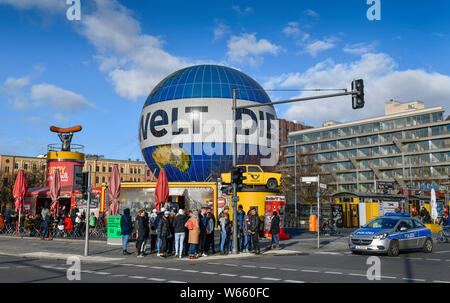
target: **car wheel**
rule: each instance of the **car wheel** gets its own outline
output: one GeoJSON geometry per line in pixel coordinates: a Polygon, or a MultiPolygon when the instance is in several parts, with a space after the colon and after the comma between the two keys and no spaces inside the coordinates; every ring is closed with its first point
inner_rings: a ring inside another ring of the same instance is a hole
{"type": "Polygon", "coordinates": [[[267,183],[267,187],[270,189],[275,189],[277,186],[277,181],[274,179],[269,179],[267,183]]]}
{"type": "Polygon", "coordinates": [[[357,255],[362,255],[362,252],[360,251],[352,251],[352,254],[357,255]]]}
{"type": "Polygon", "coordinates": [[[431,239],[429,238],[428,237],[424,244],[423,249],[424,252],[427,253],[431,253],[433,249],[433,243],[431,239]]]}
{"type": "Polygon", "coordinates": [[[394,240],[393,239],[390,243],[389,247],[387,252],[388,256],[393,257],[395,257],[399,255],[399,245],[398,241],[394,240]]]}

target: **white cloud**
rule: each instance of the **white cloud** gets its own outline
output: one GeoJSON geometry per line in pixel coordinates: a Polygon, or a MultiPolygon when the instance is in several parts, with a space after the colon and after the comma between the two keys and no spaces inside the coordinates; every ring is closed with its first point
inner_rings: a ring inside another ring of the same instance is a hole
{"type": "Polygon", "coordinates": [[[25,10],[26,9],[39,9],[48,12],[52,13],[61,12],[68,9],[67,8],[70,6],[66,5],[66,0],[0,0],[0,4],[4,4],[13,6],[17,9],[25,10]]]}
{"type": "Polygon", "coordinates": [[[108,74],[108,78],[114,86],[116,93],[123,97],[134,100],[138,98],[147,96],[156,84],[169,74],[181,68],[191,65],[189,61],[172,55],[163,49],[164,42],[160,38],[142,33],[140,23],[132,15],[131,11],[114,0],[96,0],[97,10],[90,14],[84,14],[81,22],[82,26],[81,33],[95,46],[97,53],[95,57],[98,61],[100,70],[108,74]]]}
{"type": "Polygon", "coordinates": [[[250,7],[247,7],[243,9],[239,6],[238,5],[234,5],[233,7],[232,5],[232,9],[238,13],[238,14],[242,16],[251,14],[253,11],[254,10],[250,7]]]}
{"type": "Polygon", "coordinates": [[[318,53],[335,47],[335,39],[333,38],[326,38],[328,39],[321,40],[317,40],[306,45],[304,51],[308,53],[313,57],[317,56],[318,53]]]}
{"type": "Polygon", "coordinates": [[[75,112],[85,109],[89,107],[94,107],[94,105],[89,102],[82,96],[71,91],[66,90],[51,84],[40,84],[31,86],[30,100],[32,101],[32,105],[36,107],[40,107],[49,105],[56,110],[75,112]]]}
{"type": "Polygon", "coordinates": [[[245,33],[240,36],[233,36],[229,39],[227,44],[228,48],[227,55],[230,61],[242,64],[247,63],[254,66],[261,64],[263,61],[262,55],[266,54],[270,54],[275,55],[280,51],[281,47],[274,44],[265,39],[257,40],[255,34],[249,34],[245,33]]]}
{"type": "Polygon", "coordinates": [[[300,32],[299,25],[297,22],[289,22],[287,26],[284,28],[283,29],[283,33],[287,35],[288,36],[293,36],[295,37],[299,35],[301,31],[300,32]]]}
{"type": "MultiPolygon", "coordinates": [[[[420,100],[424,102],[426,107],[441,106],[448,107],[448,97],[450,93],[450,77],[439,73],[430,73],[420,69],[399,70],[395,61],[385,53],[369,53],[361,56],[359,60],[347,63],[336,63],[330,59],[321,62],[302,73],[290,73],[270,78],[264,86],[278,87],[313,88],[349,88],[353,79],[363,79],[365,87],[365,108],[356,111],[351,108],[351,96],[297,103],[288,107],[281,116],[287,119],[305,121],[319,127],[324,122],[329,120],[344,121],[351,121],[384,115],[384,102],[393,99],[403,102],[415,100],[420,100]]],[[[301,97],[309,96],[314,94],[305,92],[298,96],[301,97]]]]}
{"type": "Polygon", "coordinates": [[[303,12],[309,16],[316,18],[318,18],[321,16],[318,13],[311,9],[308,9],[303,12]]]}
{"type": "Polygon", "coordinates": [[[375,50],[376,44],[375,42],[370,43],[366,43],[362,42],[364,43],[358,43],[350,45],[347,44],[343,49],[343,51],[349,53],[359,55],[366,53],[372,52],[375,50]]]}
{"type": "Polygon", "coordinates": [[[216,21],[217,24],[215,28],[214,29],[214,41],[216,41],[220,39],[231,32],[229,26],[225,25],[224,23],[220,21],[216,21]]]}

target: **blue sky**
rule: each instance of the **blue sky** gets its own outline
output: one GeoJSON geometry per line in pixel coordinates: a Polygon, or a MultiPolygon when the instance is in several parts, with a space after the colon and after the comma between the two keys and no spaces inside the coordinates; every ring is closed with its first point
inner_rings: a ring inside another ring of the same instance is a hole
{"type": "MultiPolygon", "coordinates": [[[[49,125],[65,127],[81,124],[85,129],[74,137],[73,143],[85,144],[85,153],[94,153],[117,159],[142,158],[137,137],[139,116],[146,97],[157,83],[167,75],[183,67],[203,63],[221,64],[236,68],[250,75],[265,88],[295,89],[300,88],[349,88],[351,79],[364,78],[366,90],[366,108],[356,111],[351,110],[350,97],[276,107],[279,117],[319,126],[326,120],[346,121],[382,115],[384,102],[392,98],[400,101],[423,100],[427,107],[438,106],[448,107],[450,94],[449,21],[450,2],[446,1],[381,0],[381,21],[368,21],[366,13],[370,6],[364,0],[244,1],[149,1],[81,0],[81,21],[69,21],[66,17],[66,0],[0,0],[0,122],[0,153],[33,156],[46,152],[46,144],[59,142],[56,135],[49,132],[49,125]]],[[[271,92],[272,100],[278,100],[307,95],[307,92],[271,92]]]]}

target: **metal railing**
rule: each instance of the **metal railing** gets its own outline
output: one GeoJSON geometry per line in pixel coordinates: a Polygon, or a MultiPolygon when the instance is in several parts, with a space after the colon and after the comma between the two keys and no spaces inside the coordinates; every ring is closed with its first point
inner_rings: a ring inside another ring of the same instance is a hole
{"type": "MultiPolygon", "coordinates": [[[[52,144],[48,144],[47,147],[47,152],[58,152],[62,151],[62,144],[60,143],[56,143],[52,144]]],[[[84,145],[76,144],[70,144],[70,151],[84,153],[84,145]]]]}
{"type": "MultiPolygon", "coordinates": [[[[22,223],[17,229],[16,223],[6,223],[0,230],[0,236],[12,236],[29,237],[42,238],[44,230],[43,226],[32,226],[27,228],[26,229],[22,223]]],[[[85,223],[83,222],[74,225],[72,229],[67,229],[59,230],[56,224],[52,224],[47,233],[45,238],[51,237],[49,238],[85,239],[85,223]]],[[[89,238],[93,240],[106,240],[107,236],[107,227],[101,223],[99,221],[94,228],[90,228],[89,238]]]]}

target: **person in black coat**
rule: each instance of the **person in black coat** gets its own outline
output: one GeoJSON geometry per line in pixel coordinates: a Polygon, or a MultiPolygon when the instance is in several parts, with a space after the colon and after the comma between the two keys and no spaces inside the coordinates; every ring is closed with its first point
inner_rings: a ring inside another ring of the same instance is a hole
{"type": "Polygon", "coordinates": [[[144,210],[140,210],[138,214],[137,221],[137,241],[136,245],[137,251],[137,257],[144,257],[145,251],[145,243],[149,236],[149,228],[148,215],[147,217],[144,210]]]}
{"type": "Polygon", "coordinates": [[[275,210],[271,219],[270,233],[272,234],[272,242],[271,244],[273,249],[278,248],[279,250],[279,242],[278,235],[280,232],[280,218],[275,210]]]}
{"type": "Polygon", "coordinates": [[[259,234],[259,230],[260,220],[256,211],[256,208],[252,207],[250,210],[250,212],[248,232],[251,236],[252,247],[254,251],[255,254],[260,254],[259,237],[258,239],[259,234]]]}
{"type": "Polygon", "coordinates": [[[161,246],[160,257],[166,257],[166,253],[168,240],[172,237],[169,218],[170,213],[169,211],[165,211],[164,215],[161,220],[160,219],[158,230],[157,228],[158,236],[162,241],[161,246]]]}
{"type": "Polygon", "coordinates": [[[184,249],[184,245],[185,233],[187,229],[185,226],[185,222],[186,223],[188,218],[187,217],[182,209],[178,210],[178,214],[174,217],[173,221],[173,225],[175,241],[175,255],[182,259],[184,249]]]}
{"type": "Polygon", "coordinates": [[[124,215],[121,216],[121,220],[120,222],[122,239],[123,249],[123,254],[125,255],[132,254],[127,251],[127,244],[130,237],[133,229],[133,225],[132,220],[130,214],[130,210],[131,209],[128,208],[124,209],[124,215]]]}

